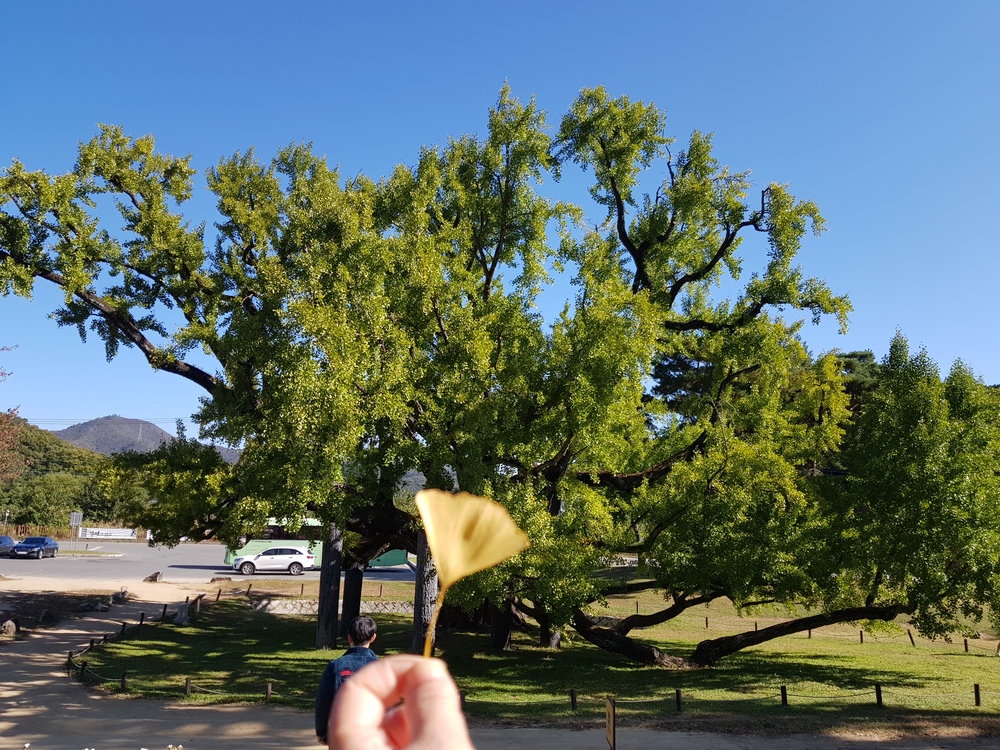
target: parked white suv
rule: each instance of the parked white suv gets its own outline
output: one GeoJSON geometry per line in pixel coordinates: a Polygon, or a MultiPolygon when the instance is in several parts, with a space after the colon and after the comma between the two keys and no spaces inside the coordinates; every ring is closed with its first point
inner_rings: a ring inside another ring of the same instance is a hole
{"type": "Polygon", "coordinates": [[[258,553],[236,558],[233,563],[233,570],[249,575],[259,571],[279,571],[286,570],[293,575],[299,575],[306,569],[314,569],[314,556],[301,548],[273,547],[258,553]]]}

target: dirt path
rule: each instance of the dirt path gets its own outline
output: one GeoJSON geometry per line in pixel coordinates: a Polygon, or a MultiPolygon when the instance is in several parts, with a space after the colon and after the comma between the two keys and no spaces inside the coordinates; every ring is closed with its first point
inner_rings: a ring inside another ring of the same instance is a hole
{"type": "MultiPolygon", "coordinates": [[[[191,589],[169,584],[128,584],[131,599],[105,613],[92,613],[0,646],[0,750],[22,750],[30,743],[31,750],[118,750],[161,749],[182,744],[186,750],[316,750],[311,712],[273,706],[200,707],[165,701],[122,699],[88,689],[67,675],[65,667],[68,651],[78,652],[92,639],[120,629],[122,622],[137,623],[141,613],[159,613],[164,603],[176,604],[192,593],[191,589]]],[[[787,735],[778,737],[632,729],[619,729],[616,746],[622,750],[965,750],[1000,747],[1000,739],[963,736],[960,728],[947,737],[893,739],[884,737],[787,735]]],[[[603,727],[580,730],[472,726],[472,736],[478,750],[579,750],[608,748],[603,727]]],[[[86,588],[72,582],[46,580],[40,589],[38,581],[0,581],[0,591],[67,590],[86,588]]]]}

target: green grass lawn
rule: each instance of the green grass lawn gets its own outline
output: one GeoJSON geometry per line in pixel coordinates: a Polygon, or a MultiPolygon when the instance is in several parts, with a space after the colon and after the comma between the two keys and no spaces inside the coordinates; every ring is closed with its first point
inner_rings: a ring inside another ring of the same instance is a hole
{"type": "MultiPolygon", "coordinates": [[[[255,580],[251,577],[236,576],[227,581],[207,585],[209,599],[215,599],[215,591],[222,591],[224,596],[240,591],[245,592],[249,589],[253,596],[279,598],[287,597],[298,598],[317,599],[319,583],[317,579],[301,581],[290,577],[286,579],[263,579],[255,580]]],[[[386,581],[364,580],[362,587],[362,597],[366,600],[407,601],[412,603],[414,592],[414,583],[410,581],[386,581]]],[[[205,591],[204,586],[197,591],[205,591]]]]}
{"type": "MultiPolygon", "coordinates": [[[[995,640],[973,640],[967,653],[961,638],[951,644],[920,639],[912,646],[904,628],[880,634],[865,633],[862,645],[857,628],[837,626],[774,641],[727,658],[713,669],[671,671],[642,666],[601,651],[570,632],[559,651],[534,646],[531,633],[516,632],[511,652],[490,653],[486,635],[450,632],[440,635],[438,655],[447,661],[465,697],[469,716],[518,723],[539,722],[587,724],[604,720],[604,696],[615,696],[620,721],[653,724],[711,722],[734,716],[756,727],[789,720],[801,728],[811,723],[913,714],[945,721],[1000,718],[1000,683],[995,640]],[[880,712],[875,705],[875,684],[880,683],[885,706],[880,712]],[[981,685],[982,706],[974,707],[973,683],[981,685]],[[578,708],[571,711],[569,690],[577,691],[578,708]],[[780,687],[785,685],[789,704],[781,706],[780,687]],[[681,690],[683,711],[676,709],[676,690],[681,690]]],[[[81,657],[95,673],[107,679],[106,688],[120,692],[119,677],[127,673],[127,694],[217,702],[263,702],[267,682],[272,683],[272,701],[308,707],[326,661],[340,653],[314,650],[314,619],[252,612],[244,595],[207,600],[198,619],[184,626],[153,624],[137,628],[81,657]],[[194,686],[190,697],[183,696],[187,676],[194,686]]],[[[642,633],[632,632],[672,653],[687,655],[701,639],[754,628],[754,618],[739,618],[731,606],[717,602],[642,633]]],[[[381,655],[407,651],[412,633],[409,616],[380,616],[376,651],[381,655]]],[[[612,598],[602,613],[623,615],[657,606],[655,594],[638,598],[612,598]]],[[[781,612],[757,614],[760,627],[785,618],[781,612]]],[[[287,595],[300,596],[301,585],[297,583],[287,595]]]]}

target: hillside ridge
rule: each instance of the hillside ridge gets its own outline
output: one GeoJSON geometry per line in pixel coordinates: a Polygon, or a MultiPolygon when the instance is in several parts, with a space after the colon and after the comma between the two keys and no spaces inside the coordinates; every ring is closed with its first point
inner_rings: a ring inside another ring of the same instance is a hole
{"type": "MultiPolygon", "coordinates": [[[[174,440],[175,436],[152,423],[144,420],[128,418],[117,415],[110,415],[83,422],[51,433],[68,443],[104,455],[111,455],[127,451],[142,453],[151,452],[164,443],[174,440]]],[[[228,463],[234,463],[239,459],[240,451],[223,446],[214,446],[228,463]]]]}

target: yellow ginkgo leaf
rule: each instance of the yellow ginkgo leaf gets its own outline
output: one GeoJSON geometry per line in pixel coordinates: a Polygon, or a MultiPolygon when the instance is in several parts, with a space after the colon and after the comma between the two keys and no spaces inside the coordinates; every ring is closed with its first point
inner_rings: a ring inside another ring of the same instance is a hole
{"type": "Polygon", "coordinates": [[[530,543],[528,537],[521,531],[503,506],[485,498],[465,493],[454,494],[438,490],[420,490],[414,498],[423,521],[427,542],[437,570],[439,588],[436,605],[425,637],[424,656],[431,656],[437,618],[448,588],[463,577],[498,564],[527,548],[530,543]]]}
{"type": "Polygon", "coordinates": [[[428,544],[435,564],[442,592],[462,578],[500,563],[522,551],[531,545],[527,535],[518,527],[504,507],[491,500],[463,492],[455,494],[438,490],[421,490],[416,494],[415,501],[423,521],[428,544]]]}

